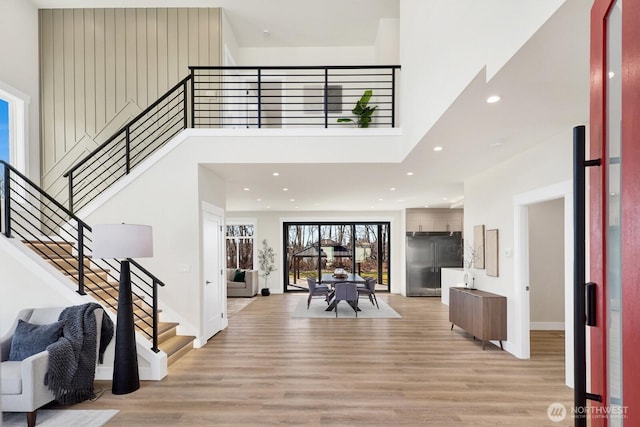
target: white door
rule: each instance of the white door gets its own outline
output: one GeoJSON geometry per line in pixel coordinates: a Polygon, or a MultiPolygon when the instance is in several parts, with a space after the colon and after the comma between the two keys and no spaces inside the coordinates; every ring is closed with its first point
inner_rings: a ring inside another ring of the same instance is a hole
{"type": "Polygon", "coordinates": [[[203,337],[205,341],[209,339],[223,328],[224,298],[222,282],[221,257],[221,232],[222,218],[209,212],[203,211],[203,305],[203,337]]]}

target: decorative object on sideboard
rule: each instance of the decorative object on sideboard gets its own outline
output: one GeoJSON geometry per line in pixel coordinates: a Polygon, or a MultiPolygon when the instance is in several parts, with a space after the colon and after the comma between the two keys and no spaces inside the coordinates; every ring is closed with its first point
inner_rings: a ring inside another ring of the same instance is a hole
{"type": "Polygon", "coordinates": [[[475,272],[473,271],[480,256],[474,246],[466,245],[464,252],[463,260],[464,274],[464,281],[465,287],[471,289],[475,289],[475,272]]]}
{"type": "Polygon", "coordinates": [[[118,395],[131,393],[139,389],[140,385],[135,333],[132,290],[131,291],[130,258],[153,257],[152,227],[147,225],[125,224],[99,224],[94,226],[92,230],[93,244],[92,257],[97,258],[115,258],[120,260],[120,279],[118,297],[114,370],[113,371],[112,393],[118,395]]]}
{"type": "Polygon", "coordinates": [[[258,258],[260,269],[265,280],[265,286],[261,290],[261,296],[269,296],[270,292],[268,284],[269,275],[274,271],[276,271],[275,264],[275,252],[273,248],[268,245],[267,239],[262,239],[262,248],[258,252],[258,258]]]}

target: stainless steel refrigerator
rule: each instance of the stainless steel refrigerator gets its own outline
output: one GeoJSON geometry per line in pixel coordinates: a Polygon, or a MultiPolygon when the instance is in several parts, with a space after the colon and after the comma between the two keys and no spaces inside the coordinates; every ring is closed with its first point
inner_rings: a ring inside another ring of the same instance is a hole
{"type": "Polygon", "coordinates": [[[406,266],[407,296],[441,296],[441,268],[459,268],[463,266],[463,245],[461,232],[406,232],[406,266]]]}

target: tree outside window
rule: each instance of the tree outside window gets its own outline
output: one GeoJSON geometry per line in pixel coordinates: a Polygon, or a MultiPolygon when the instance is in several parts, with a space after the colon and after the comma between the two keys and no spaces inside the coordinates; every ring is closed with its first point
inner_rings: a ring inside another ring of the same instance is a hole
{"type": "Polygon", "coordinates": [[[254,242],[255,226],[252,224],[243,224],[241,225],[228,225],[226,228],[226,242],[227,268],[240,269],[253,269],[254,263],[253,257],[254,247],[254,242]]]}

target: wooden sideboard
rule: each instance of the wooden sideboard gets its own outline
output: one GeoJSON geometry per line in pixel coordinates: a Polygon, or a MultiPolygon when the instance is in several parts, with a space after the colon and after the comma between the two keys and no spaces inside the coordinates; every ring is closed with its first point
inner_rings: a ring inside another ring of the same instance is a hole
{"type": "Polygon", "coordinates": [[[449,319],[452,324],[451,329],[456,325],[470,333],[475,337],[479,338],[483,343],[482,347],[484,351],[486,340],[498,340],[502,349],[502,341],[507,339],[506,301],[506,297],[491,293],[479,290],[473,290],[461,287],[452,287],[449,291],[449,319]]]}

